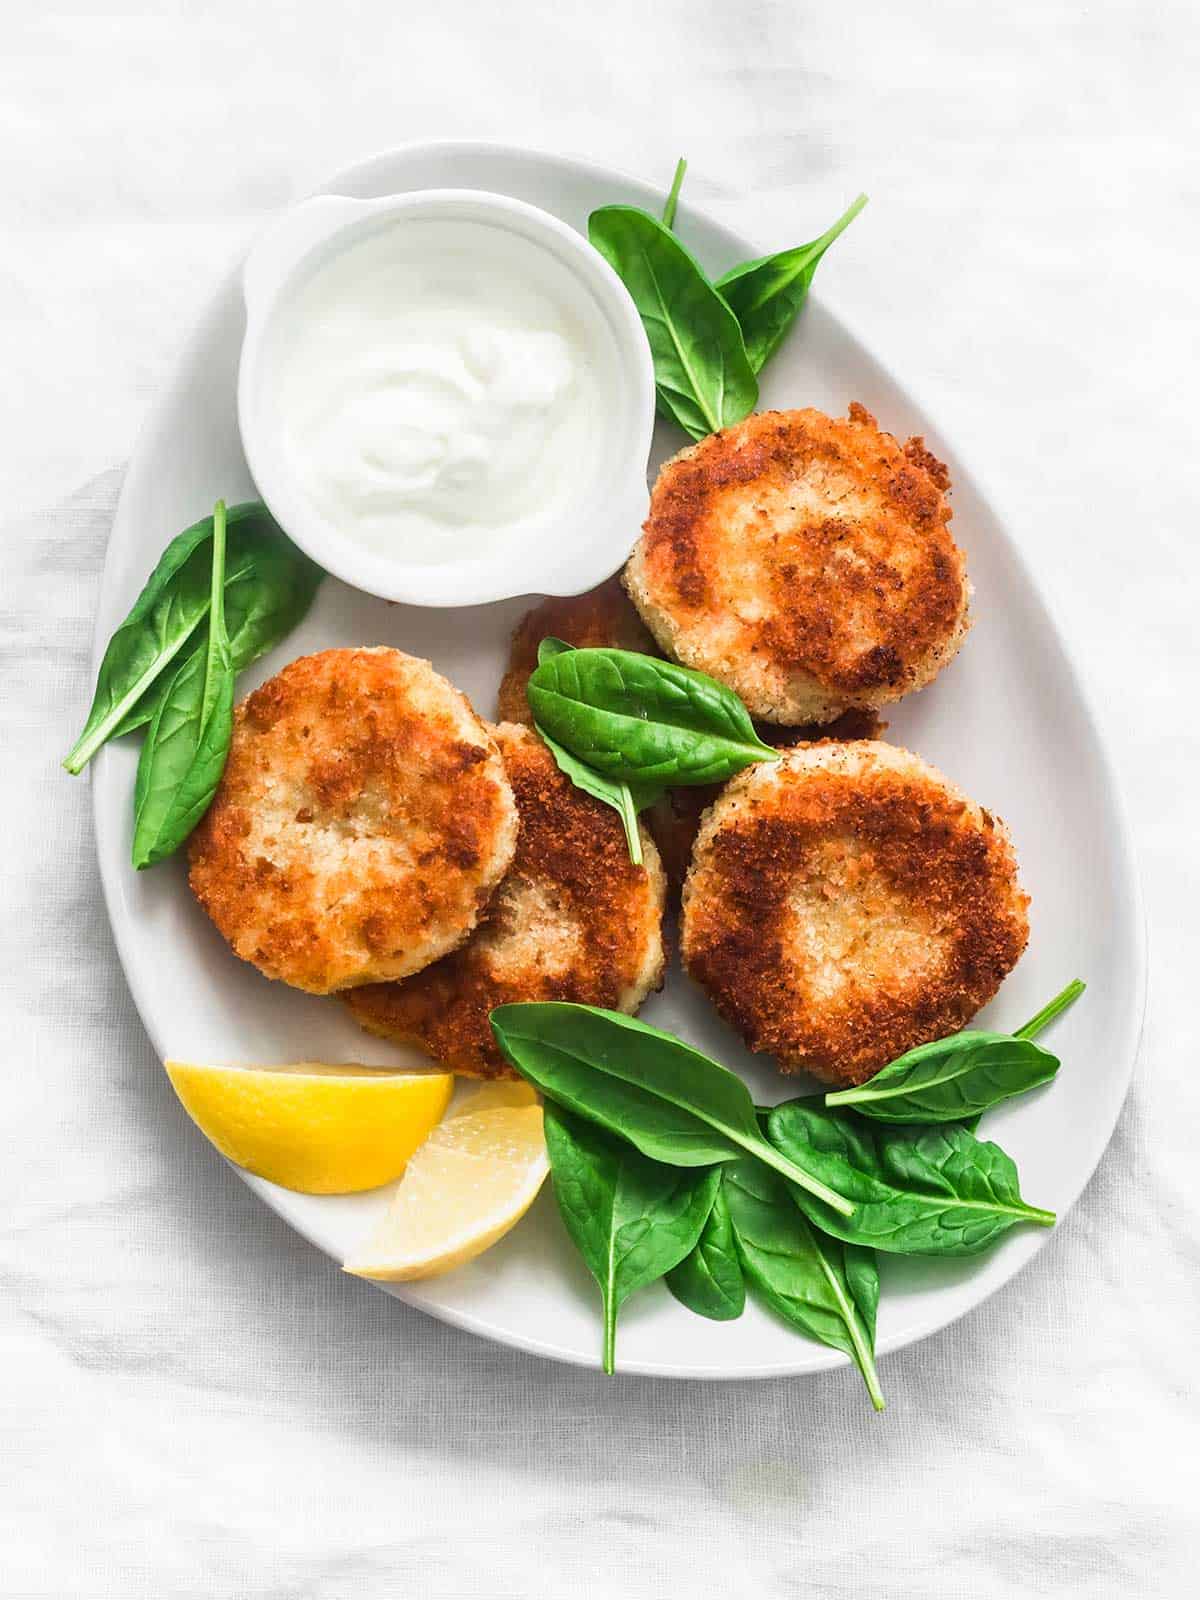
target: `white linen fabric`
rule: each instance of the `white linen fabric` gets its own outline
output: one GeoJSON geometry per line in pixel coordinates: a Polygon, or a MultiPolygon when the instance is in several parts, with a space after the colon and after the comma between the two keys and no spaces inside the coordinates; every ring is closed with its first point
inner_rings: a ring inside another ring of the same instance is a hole
{"type": "Polygon", "coordinates": [[[4,1600],[573,1596],[1088,1597],[1194,1595],[1200,1440],[1196,1371],[1200,1278],[1197,778],[1200,641],[1196,624],[1197,14],[1190,5],[1014,0],[1005,7],[779,0],[398,6],[391,0],[198,0],[23,4],[0,0],[0,560],[3,1073],[0,1080],[0,1594],[4,1600]],[[1030,551],[1110,728],[1136,828],[1151,926],[1152,1002],[1137,1080],[1110,1150],[1077,1208],[1016,1282],[959,1325],[882,1363],[889,1410],[873,1417],[851,1371],[801,1381],[719,1385],[604,1378],[491,1347],[349,1280],[262,1207],[187,1124],[148,1045],[120,973],[99,895],[87,785],[57,768],[86,704],[91,617],[123,459],[209,285],[269,213],[370,149],[436,136],[493,137],[585,154],[668,180],[677,153],[690,156],[689,194],[771,247],[816,235],[861,187],[873,202],[820,272],[817,287],[944,422],[1030,551]]]}

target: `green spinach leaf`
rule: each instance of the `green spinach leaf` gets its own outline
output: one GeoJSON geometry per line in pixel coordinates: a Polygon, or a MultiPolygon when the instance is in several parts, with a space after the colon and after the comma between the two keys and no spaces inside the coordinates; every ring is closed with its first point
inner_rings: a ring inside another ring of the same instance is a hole
{"type": "Polygon", "coordinates": [[[133,863],[139,870],[166,858],[185,840],[208,808],[224,770],[232,733],[234,675],[224,617],[226,518],[224,503],[218,501],[213,518],[210,601],[207,645],[203,654],[192,654],[174,674],[169,690],[156,711],[141,752],[135,785],[133,863]]]}
{"type": "Polygon", "coordinates": [[[698,1240],[689,1254],[665,1276],[668,1287],[679,1302],[697,1314],[716,1321],[734,1320],[742,1315],[745,1304],[745,1283],[730,1220],[723,1183],[715,1192],[711,1210],[698,1240]]]}
{"type": "Polygon", "coordinates": [[[82,732],[63,764],[70,773],[78,774],[147,689],[177,655],[206,614],[209,605],[211,557],[206,547],[213,536],[211,516],[193,525],[170,542],[126,618],[110,639],[99,669],[95,696],[82,732]]]}
{"type": "Polygon", "coordinates": [[[850,1106],[861,1115],[889,1123],[908,1124],[968,1121],[1001,1101],[1053,1079],[1059,1068],[1059,1059],[1032,1042],[1033,1038],[1083,992],[1084,985],[1076,979],[1022,1028],[1011,1035],[967,1030],[906,1052],[861,1086],[825,1095],[825,1106],[850,1106]]]}
{"type": "Polygon", "coordinates": [[[967,1031],[920,1047],[896,1059],[862,1086],[826,1095],[826,1106],[846,1106],[869,1118],[897,1124],[960,1122],[1004,1100],[1053,1079],[1058,1070],[1060,1060],[1031,1041],[998,1034],[967,1031]]]}
{"type": "Polygon", "coordinates": [[[1054,1213],[1028,1205],[1021,1197],[1015,1163],[995,1144],[979,1140],[963,1126],[901,1128],[859,1121],[851,1112],[827,1108],[816,1099],[791,1101],[775,1108],[768,1118],[769,1137],[779,1152],[854,1203],[851,1214],[839,1213],[815,1198],[809,1189],[792,1186],[792,1196],[805,1215],[822,1230],[847,1242],[894,1253],[955,1256],[977,1254],[1018,1222],[1053,1226],[1054,1213]]]}
{"type": "Polygon", "coordinates": [[[539,665],[560,655],[567,653],[576,648],[560,638],[551,635],[543,637],[539,642],[537,654],[537,664],[539,665]]]}
{"type": "MultiPolygon", "coordinates": [[[[549,750],[560,770],[577,787],[616,810],[622,821],[631,861],[637,866],[643,862],[640,829],[636,820],[640,812],[656,802],[665,792],[665,785],[634,785],[607,777],[580,760],[551,737],[546,730],[535,722],[535,729],[549,750]]],[[[559,639],[549,636],[538,643],[538,665],[576,648],[559,639]]]]}
{"type": "MultiPolygon", "coordinates": [[[[62,765],[73,774],[79,773],[104,743],[151,720],[166,691],[170,668],[193,639],[210,608],[212,517],[197,522],[170,542],[131,610],[109,641],[98,673],[96,691],[84,729],[62,765]]],[[[242,666],[272,644],[303,616],[323,573],[288,542],[260,501],[236,505],[227,512],[226,586],[231,590],[249,580],[255,586],[229,601],[231,632],[244,632],[237,651],[242,666]]]]}
{"type": "Polygon", "coordinates": [[[616,1011],[563,1002],[529,1002],[496,1007],[490,1014],[492,1030],[505,1059],[548,1098],[625,1139],[651,1159],[679,1167],[710,1165],[752,1154],[820,1198],[827,1208],[849,1216],[855,1207],[822,1180],[780,1153],[761,1133],[751,1097],[740,1078],[675,1037],[616,1011]]]}
{"type": "Polygon", "coordinates": [[[804,304],[815,270],[827,249],[866,205],[867,197],[861,194],[831,228],[815,241],[739,265],[716,280],[715,287],[733,311],[741,329],[749,364],[757,375],[777,349],[804,304]]]}
{"type": "Polygon", "coordinates": [[[625,283],[645,326],[653,359],[659,408],[696,440],[746,417],[757,404],[758,388],[736,316],[691,255],[664,224],[644,210],[618,205],[601,208],[590,215],[588,237],[625,283]]]}
{"type": "MultiPolygon", "coordinates": [[[[236,675],[280,642],[304,619],[325,573],[291,543],[265,514],[263,520],[250,519],[228,531],[224,603],[233,669],[236,675]]],[[[107,737],[117,738],[151,722],[170,685],[171,674],[161,674],[107,737]]],[[[202,636],[199,644],[189,640],[188,653],[203,653],[206,646],[202,636]]],[[[205,594],[205,615],[209,605],[205,594]]]]}
{"type": "Polygon", "coordinates": [[[584,1120],[574,1118],[550,1102],[544,1107],[544,1126],[554,1192],[565,1227],[601,1289],[604,1311],[603,1367],[607,1374],[614,1370],[616,1320],[621,1306],[631,1293],[670,1272],[693,1249],[710,1212],[720,1180],[719,1168],[683,1170],[658,1164],[584,1120]]]}
{"type": "Polygon", "coordinates": [[[779,752],[759,739],[745,706],[733,692],[702,673],[640,653],[611,648],[587,648],[563,652],[540,660],[527,685],[527,696],[537,724],[554,740],[603,776],[640,786],[695,786],[720,782],[759,760],[779,760],[779,752]]]}
{"type": "Polygon", "coordinates": [[[681,157],[677,163],[671,186],[664,207],[662,219],[663,226],[669,230],[673,230],[676,216],[679,195],[688,165],[686,159],[681,157]]]}
{"type": "Polygon", "coordinates": [[[878,1272],[873,1251],[828,1237],[811,1224],[791,1201],[788,1185],[758,1162],[746,1158],[724,1168],[722,1190],[727,1199],[731,1227],[742,1266],[753,1290],[779,1315],[813,1339],[849,1354],[860,1370],[876,1411],[885,1407],[874,1360],[875,1324],[879,1293],[878,1272]]]}

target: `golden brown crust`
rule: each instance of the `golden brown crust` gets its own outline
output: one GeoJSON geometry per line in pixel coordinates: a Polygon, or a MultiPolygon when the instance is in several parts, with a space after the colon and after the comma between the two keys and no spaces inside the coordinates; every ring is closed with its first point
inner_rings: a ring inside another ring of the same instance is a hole
{"type": "Polygon", "coordinates": [[[500,1004],[537,1000],[566,1000],[633,1012],[662,976],[661,918],[665,887],[653,842],[644,837],[645,866],[632,865],[620,821],[612,810],[585,794],[561,774],[544,745],[528,729],[502,724],[495,732],[516,798],[521,827],[512,868],[494,897],[487,920],[463,946],[407,981],[358,988],[344,997],[354,1016],[368,1031],[418,1047],[457,1072],[480,1077],[514,1076],[495,1044],[487,1019],[491,1009],[500,1004]]]}
{"type": "MultiPolygon", "coordinates": [[[[723,785],[707,785],[698,787],[671,789],[643,814],[659,849],[670,886],[676,891],[681,890],[691,859],[692,851],[704,812],[721,792],[723,785]]],[[[756,732],[766,742],[782,749],[803,742],[815,742],[826,739],[849,741],[879,738],[888,726],[872,711],[852,709],[826,725],[812,724],[796,727],[782,727],[764,723],[756,725],[756,732]]]]}
{"type": "Polygon", "coordinates": [[[843,421],[811,409],[757,414],[698,443],[664,465],[653,492],[649,518],[624,575],[631,597],[662,648],[684,664],[707,671],[737,691],[755,716],[774,723],[825,722],[850,707],[880,707],[929,682],[954,654],[965,632],[969,594],[964,559],[950,535],[946,469],[916,438],[903,447],[856,403],[843,421]]]}
{"type": "Polygon", "coordinates": [[[545,637],[556,637],[577,648],[613,647],[657,655],[657,648],[616,576],[579,596],[547,598],[523,617],[513,634],[508,667],[498,693],[499,721],[529,724],[533,721],[525,692],[526,683],[537,664],[538,645],[545,637]]]}
{"type": "Polygon", "coordinates": [[[685,889],[681,936],[685,967],[754,1050],[772,1052],[784,1070],[807,1070],[830,1085],[858,1084],[907,1049],[958,1030],[991,998],[1026,946],[1028,897],[1020,890],[1014,853],[1004,826],[912,754],[889,745],[802,745],[773,767],[760,766],[732,781],[703,824],[685,889]]]}
{"type": "Polygon", "coordinates": [[[269,976],[317,994],[415,971],[450,950],[470,932],[512,858],[516,836],[516,812],[499,751],[463,695],[426,663],[394,649],[327,650],[293,662],[237,707],[229,760],[214,803],[190,841],[190,887],[236,952],[269,976]]]}

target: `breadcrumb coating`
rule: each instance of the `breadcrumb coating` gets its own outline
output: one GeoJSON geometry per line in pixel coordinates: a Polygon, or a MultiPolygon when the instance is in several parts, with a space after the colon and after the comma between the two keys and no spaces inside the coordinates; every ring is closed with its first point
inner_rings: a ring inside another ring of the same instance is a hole
{"type": "Polygon", "coordinates": [[[918,438],[902,446],[856,403],[842,420],[811,409],[756,414],[691,446],[663,466],[653,492],[649,517],[624,573],[627,590],[663,652],[685,665],[705,671],[738,692],[754,717],[779,724],[825,723],[851,708],[880,708],[929,683],[958,650],[968,626],[969,589],[963,556],[949,533],[948,473],[918,438]]]}
{"type": "Polygon", "coordinates": [[[500,752],[464,695],[424,661],[389,648],[332,649],[297,660],[249,696],[236,710],[230,754],[218,793],[190,843],[190,882],[195,895],[237,954],[273,978],[317,994],[416,972],[452,949],[470,933],[514,856],[517,813],[500,752]]]}
{"type": "MultiPolygon", "coordinates": [[[[676,892],[681,890],[704,813],[722,791],[723,784],[672,788],[643,814],[659,849],[669,883],[676,892]]],[[[798,743],[831,739],[845,741],[879,738],[887,727],[874,712],[854,710],[843,714],[828,725],[811,724],[793,728],[763,723],[756,725],[756,730],[763,741],[784,749],[798,743]]]]}
{"type": "Polygon", "coordinates": [[[776,764],[761,764],[731,780],[704,820],[684,890],[681,935],[684,966],[754,1050],[773,1053],[784,1071],[806,1070],[829,1085],[857,1085],[904,1051],[960,1029],[996,992],[1026,946],[1028,898],[1019,885],[1013,848],[1004,825],[916,756],[893,745],[867,743],[799,745],[776,764]]]}

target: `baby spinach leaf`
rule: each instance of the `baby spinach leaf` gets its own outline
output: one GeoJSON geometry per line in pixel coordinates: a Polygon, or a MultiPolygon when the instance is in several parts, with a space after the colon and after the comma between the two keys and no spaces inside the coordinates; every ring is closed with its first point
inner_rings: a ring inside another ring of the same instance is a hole
{"type": "Polygon", "coordinates": [[[963,1126],[901,1128],[861,1122],[850,1112],[827,1108],[817,1099],[792,1101],[773,1109],[767,1122],[771,1143],[791,1160],[853,1202],[851,1215],[840,1214],[795,1185],[791,1195],[805,1215],[822,1230],[847,1242],[896,1253],[956,1256],[978,1253],[1019,1221],[1051,1227],[1054,1213],[1030,1206],[1021,1197],[1015,1163],[995,1144],[979,1140],[963,1126]]]}
{"type": "MultiPolygon", "coordinates": [[[[304,619],[325,573],[287,540],[263,509],[264,517],[244,520],[240,527],[229,527],[224,600],[232,664],[236,675],[276,645],[304,619]]],[[[107,737],[117,738],[150,722],[169,688],[171,673],[161,674],[107,737]]],[[[205,651],[203,636],[199,643],[189,640],[188,653],[205,651]]],[[[206,590],[204,608],[207,615],[208,595],[206,590]]]]}
{"type": "Polygon", "coordinates": [[[686,1170],[653,1162],[592,1124],[548,1103],[544,1109],[544,1126],[554,1192],[566,1229],[600,1287],[604,1309],[603,1367],[607,1374],[614,1371],[615,1335],[618,1310],[631,1293],[670,1272],[696,1246],[721,1179],[719,1167],[686,1170]]]}
{"type": "MultiPolygon", "coordinates": [[[[535,729],[546,745],[560,770],[577,787],[616,810],[622,821],[631,861],[639,866],[643,859],[640,831],[637,821],[638,814],[659,799],[666,790],[662,785],[633,785],[606,777],[580,760],[551,737],[546,730],[535,722],[535,729]]],[[[538,665],[576,648],[555,637],[546,637],[538,644],[538,665]]]]}
{"type": "Polygon", "coordinates": [[[499,1006],[490,1013],[491,1027],[504,1057],[548,1098],[625,1139],[651,1159],[679,1167],[710,1165],[753,1154],[802,1187],[810,1188],[831,1209],[849,1216],[855,1207],[817,1177],[781,1154],[760,1132],[751,1098],[740,1078],[675,1037],[616,1011],[563,1002],[531,1002],[499,1006]]]}
{"type": "Polygon", "coordinates": [[[679,1302],[697,1314],[716,1321],[734,1320],[742,1315],[745,1303],[745,1284],[732,1229],[723,1185],[715,1191],[712,1208],[697,1242],[689,1254],[665,1276],[668,1287],[679,1302]]]}
{"type": "Polygon", "coordinates": [[[815,270],[827,249],[866,205],[867,197],[861,194],[831,228],[815,241],[739,265],[716,280],[715,287],[737,317],[751,368],[757,375],[777,349],[804,304],[815,270]]]}
{"type": "Polygon", "coordinates": [[[84,728],[62,765],[73,774],[79,773],[149,686],[181,650],[206,613],[209,604],[211,557],[206,547],[212,535],[212,518],[205,518],[171,540],[134,605],[109,642],[98,673],[96,691],[84,728]]]}
{"type": "Polygon", "coordinates": [[[555,636],[545,636],[539,642],[537,654],[538,665],[557,656],[568,652],[576,648],[565,641],[555,636]]]}
{"type": "MultiPolygon", "coordinates": [[[[194,636],[209,611],[213,518],[204,518],[171,541],[127,616],[111,638],[98,671],[96,692],[83,732],[62,765],[76,775],[106,741],[150,721],[171,679],[167,670],[194,641],[194,636]]],[[[226,585],[231,588],[264,569],[253,591],[240,594],[238,614],[230,604],[231,632],[248,627],[247,608],[259,619],[239,645],[243,666],[300,620],[323,574],[288,542],[260,501],[238,504],[227,512],[226,585]]]]}
{"type": "Polygon", "coordinates": [[[896,1059],[863,1085],[825,1096],[827,1107],[847,1106],[870,1118],[898,1124],[946,1122],[960,1122],[1004,1100],[1052,1079],[1059,1069],[1059,1059],[1030,1041],[998,1034],[968,1031],[919,1047],[896,1059]]]}
{"type": "Polygon", "coordinates": [[[676,420],[691,437],[698,440],[749,415],[758,401],[758,387],[735,315],[695,260],[664,224],[644,210],[618,204],[593,211],[589,219],[588,238],[621,277],[640,314],[650,344],[660,411],[676,420]]]}
{"type": "Polygon", "coordinates": [[[861,1115],[889,1123],[967,1122],[1001,1101],[1053,1079],[1059,1068],[1059,1059],[1032,1042],[1034,1036],[1083,992],[1084,985],[1076,980],[1012,1036],[970,1029],[906,1052],[860,1086],[825,1095],[825,1106],[851,1106],[861,1115]]]}
{"type": "Polygon", "coordinates": [[[641,786],[695,786],[720,782],[758,760],[779,760],[779,752],[758,739],[747,709],[735,693],[702,673],[640,653],[611,648],[585,648],[550,655],[538,665],[528,681],[527,696],[538,726],[591,768],[613,779],[641,786]]]}
{"type": "Polygon", "coordinates": [[[166,858],[185,840],[208,808],[224,770],[232,733],[234,675],[224,617],[226,514],[222,501],[214,511],[211,565],[211,586],[207,644],[203,655],[192,654],[174,674],[169,690],[156,711],[141,752],[136,780],[133,863],[139,870],[166,858]]]}
{"type": "Polygon", "coordinates": [[[662,219],[663,226],[669,230],[673,230],[676,215],[679,195],[688,164],[685,158],[680,157],[677,163],[671,186],[664,207],[662,219]]]}
{"type": "Polygon", "coordinates": [[[813,1339],[849,1354],[860,1370],[875,1410],[885,1406],[874,1361],[875,1324],[879,1293],[878,1273],[873,1251],[829,1237],[813,1226],[791,1201],[788,1185],[758,1162],[747,1158],[724,1167],[722,1189],[727,1200],[731,1227],[742,1266],[753,1290],[780,1316],[813,1339]]]}

